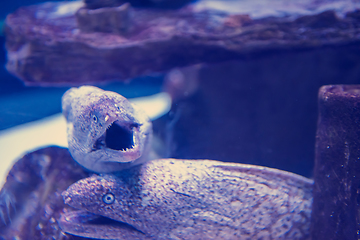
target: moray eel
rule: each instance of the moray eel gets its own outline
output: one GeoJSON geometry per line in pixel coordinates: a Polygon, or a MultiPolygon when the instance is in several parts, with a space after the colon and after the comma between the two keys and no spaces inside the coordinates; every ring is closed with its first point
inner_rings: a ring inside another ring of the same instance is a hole
{"type": "Polygon", "coordinates": [[[65,203],[79,210],[64,213],[58,221],[61,229],[65,232],[75,235],[89,238],[112,239],[242,239],[309,239],[309,232],[312,198],[312,191],[313,181],[295,174],[275,169],[243,164],[237,164],[206,160],[187,160],[161,159],[148,162],[142,165],[114,174],[94,175],[72,184],[62,195],[65,203]]]}
{"type": "Polygon", "coordinates": [[[62,110],[67,122],[67,135],[69,151],[74,159],[81,165],[87,169],[99,173],[105,173],[117,171],[142,163],[148,160],[151,139],[152,137],[152,125],[149,119],[143,111],[122,96],[114,92],[105,91],[93,86],[83,86],[78,88],[72,88],[65,92],[62,98],[62,110]]]}

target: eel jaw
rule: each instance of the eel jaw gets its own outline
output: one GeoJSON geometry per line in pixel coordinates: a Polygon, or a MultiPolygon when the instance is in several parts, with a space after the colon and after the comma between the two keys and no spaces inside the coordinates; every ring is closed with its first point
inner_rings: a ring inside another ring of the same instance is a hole
{"type": "Polygon", "coordinates": [[[141,151],[140,146],[140,139],[139,135],[140,135],[139,129],[141,125],[136,123],[124,122],[117,120],[108,125],[108,126],[104,132],[99,138],[95,140],[91,152],[100,151],[107,151],[121,154],[122,156],[131,155],[138,155],[135,153],[141,151]]]}
{"type": "Polygon", "coordinates": [[[60,228],[65,232],[78,236],[90,238],[112,239],[116,239],[119,233],[129,232],[131,234],[138,234],[143,235],[144,233],[138,230],[132,226],[124,222],[118,221],[102,216],[91,213],[84,210],[77,210],[63,213],[58,221],[60,228]],[[81,229],[81,231],[78,230],[81,229]]]}

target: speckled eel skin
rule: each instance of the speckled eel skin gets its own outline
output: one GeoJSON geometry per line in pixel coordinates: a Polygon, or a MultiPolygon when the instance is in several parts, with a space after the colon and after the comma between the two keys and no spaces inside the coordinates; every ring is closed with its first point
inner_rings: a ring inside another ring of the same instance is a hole
{"type": "Polygon", "coordinates": [[[114,92],[104,90],[91,86],[83,86],[78,88],[72,88],[65,93],[62,98],[62,110],[67,122],[67,131],[69,151],[74,159],[81,165],[87,169],[99,173],[104,173],[118,171],[144,162],[148,160],[150,145],[152,134],[152,125],[148,117],[142,110],[122,96],[114,92]]]}
{"type": "Polygon", "coordinates": [[[284,171],[263,167],[241,164],[222,163],[217,161],[201,160],[186,160],[164,159],[151,161],[139,166],[114,174],[95,175],[78,181],[62,193],[65,203],[79,210],[64,213],[58,222],[62,230],[73,235],[91,238],[110,239],[222,239],[309,239],[309,230],[312,200],[312,180],[284,171]]]}

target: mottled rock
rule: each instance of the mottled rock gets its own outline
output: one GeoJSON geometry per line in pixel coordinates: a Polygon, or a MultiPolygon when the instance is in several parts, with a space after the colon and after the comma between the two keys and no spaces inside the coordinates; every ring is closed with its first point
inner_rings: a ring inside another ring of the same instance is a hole
{"type": "Polygon", "coordinates": [[[129,29],[125,35],[120,35],[118,30],[113,33],[95,32],[91,33],[80,31],[76,21],[75,12],[82,6],[77,2],[63,3],[49,3],[21,8],[7,17],[5,29],[7,40],[6,46],[8,53],[7,69],[28,84],[33,85],[78,85],[86,83],[107,81],[116,79],[122,80],[149,73],[165,71],[175,67],[185,66],[202,62],[210,63],[221,62],[226,60],[256,57],[258,53],[271,52],[275,50],[306,49],[329,45],[333,46],[358,42],[360,30],[357,18],[350,14],[343,17],[338,17],[331,11],[314,15],[296,20],[296,18],[278,17],[254,19],[247,14],[233,14],[216,11],[198,11],[191,7],[187,7],[176,10],[163,10],[148,8],[132,8],[129,20],[129,29]]]}
{"type": "Polygon", "coordinates": [[[71,209],[64,204],[61,194],[68,186],[80,179],[89,176],[71,157],[67,149],[56,147],[49,147],[27,154],[16,162],[10,171],[7,177],[6,182],[0,192],[0,239],[37,240],[60,239],[64,240],[77,238],[62,232],[58,226],[57,220],[62,213],[71,209]]]}
{"type": "Polygon", "coordinates": [[[130,27],[129,18],[130,18],[129,14],[129,10],[130,4],[124,4],[118,7],[108,8],[93,9],[81,8],[79,9],[76,14],[77,25],[81,32],[106,32],[113,33],[124,34],[128,31],[130,27]]]}
{"type": "Polygon", "coordinates": [[[319,92],[319,113],[318,126],[316,138],[316,154],[314,176],[314,198],[312,215],[311,232],[312,239],[358,239],[360,230],[359,225],[360,221],[359,208],[360,165],[359,166],[360,152],[360,130],[359,126],[360,112],[360,85],[328,85],[321,88],[319,92]]]}

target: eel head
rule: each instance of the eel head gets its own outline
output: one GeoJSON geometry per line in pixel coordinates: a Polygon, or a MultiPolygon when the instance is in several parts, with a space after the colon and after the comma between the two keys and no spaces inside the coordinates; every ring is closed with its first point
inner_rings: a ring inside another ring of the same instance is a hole
{"type": "Polygon", "coordinates": [[[111,239],[145,239],[147,235],[143,233],[143,227],[141,223],[141,212],[136,210],[136,201],[128,187],[120,182],[119,179],[111,175],[106,174],[102,176],[95,175],[81,180],[73,184],[65,191],[62,194],[65,204],[79,210],[65,212],[58,221],[60,228],[65,232],[78,236],[90,238],[111,239]]]}
{"type": "Polygon", "coordinates": [[[152,126],[150,120],[143,111],[122,96],[116,93],[108,91],[104,91],[98,88],[90,86],[85,86],[78,88],[72,88],[63,95],[62,102],[63,113],[67,121],[67,130],[69,149],[72,156],[82,166],[92,171],[101,173],[117,171],[146,161],[152,134],[152,126]]]}

